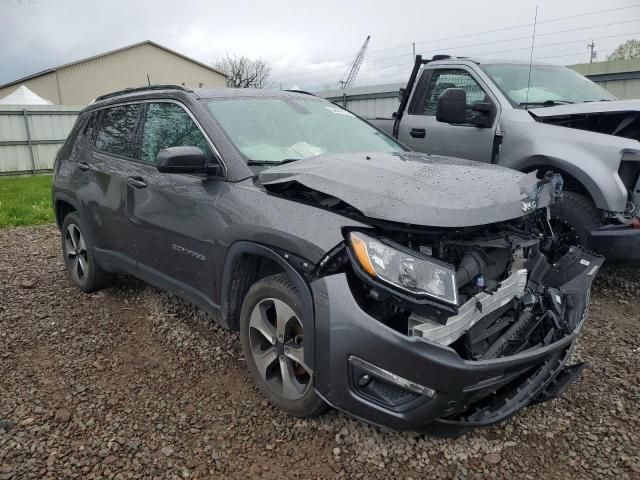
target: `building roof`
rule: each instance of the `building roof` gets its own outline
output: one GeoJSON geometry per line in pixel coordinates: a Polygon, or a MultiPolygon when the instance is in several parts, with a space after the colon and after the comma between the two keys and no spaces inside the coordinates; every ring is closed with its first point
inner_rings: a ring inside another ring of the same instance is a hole
{"type": "Polygon", "coordinates": [[[106,56],[119,52],[141,46],[147,44],[156,47],[194,63],[226,77],[226,74],[208,65],[166,47],[150,40],[146,40],[130,45],[105,52],[92,56],[68,63],[57,66],[20,78],[2,85],[0,85],[0,88],[8,87],[41,76],[51,73],[64,68],[82,63],[106,56]]]}

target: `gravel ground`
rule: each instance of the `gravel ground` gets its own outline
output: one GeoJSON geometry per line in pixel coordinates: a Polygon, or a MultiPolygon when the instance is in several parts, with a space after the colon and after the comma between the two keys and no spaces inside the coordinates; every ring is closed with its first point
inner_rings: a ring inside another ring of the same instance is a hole
{"type": "Polygon", "coordinates": [[[123,277],[115,287],[90,295],[82,294],[69,281],[60,254],[58,231],[52,226],[0,229],[0,480],[11,478],[382,478],[640,478],[640,348],[639,319],[640,269],[610,269],[603,271],[593,291],[591,315],[574,356],[590,363],[579,381],[570,388],[563,399],[528,408],[506,424],[473,432],[456,439],[438,439],[410,432],[395,432],[369,426],[334,411],[312,420],[293,419],[279,412],[261,397],[249,379],[236,335],[214,326],[202,312],[137,281],[123,277]]]}

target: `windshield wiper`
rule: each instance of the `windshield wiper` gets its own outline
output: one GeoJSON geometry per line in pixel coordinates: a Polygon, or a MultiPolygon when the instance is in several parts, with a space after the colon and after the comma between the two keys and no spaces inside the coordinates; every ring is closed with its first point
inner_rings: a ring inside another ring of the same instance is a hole
{"type": "Polygon", "coordinates": [[[551,106],[568,104],[572,104],[575,102],[564,100],[546,100],[541,102],[537,101],[523,102],[519,104],[521,106],[536,105],[551,106]]]}
{"type": "Polygon", "coordinates": [[[284,159],[280,161],[274,161],[252,160],[248,160],[247,165],[252,166],[276,166],[285,164],[300,160],[301,159],[294,158],[290,158],[288,159],[284,159]]]}

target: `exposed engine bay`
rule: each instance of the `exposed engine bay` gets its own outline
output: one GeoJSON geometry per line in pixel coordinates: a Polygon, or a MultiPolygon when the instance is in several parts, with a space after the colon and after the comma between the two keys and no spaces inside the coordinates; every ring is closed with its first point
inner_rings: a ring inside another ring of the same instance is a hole
{"type": "Polygon", "coordinates": [[[456,294],[455,304],[437,301],[432,298],[419,298],[400,291],[371,276],[354,262],[353,245],[345,245],[324,262],[324,269],[346,271],[356,300],[368,314],[395,330],[452,348],[463,358],[469,360],[483,360],[508,356],[549,345],[575,330],[586,312],[590,285],[604,259],[574,246],[561,255],[550,237],[545,211],[541,210],[531,215],[503,223],[455,230],[386,229],[374,234],[377,238],[383,238],[399,249],[404,248],[448,266],[454,274],[456,294]]]}
{"type": "Polygon", "coordinates": [[[541,123],[545,123],[572,128],[600,133],[622,137],[640,141],[640,112],[634,111],[615,111],[613,112],[595,112],[565,115],[553,116],[538,119],[541,123]]]}

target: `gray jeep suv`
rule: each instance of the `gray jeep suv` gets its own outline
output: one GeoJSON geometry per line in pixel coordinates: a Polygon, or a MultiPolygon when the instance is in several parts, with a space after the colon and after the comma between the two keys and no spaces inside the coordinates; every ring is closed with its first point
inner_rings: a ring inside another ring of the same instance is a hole
{"type": "Polygon", "coordinates": [[[586,316],[590,285],[603,259],[579,248],[558,245],[548,224],[548,207],[561,193],[561,179],[556,175],[525,174],[493,165],[410,152],[393,139],[342,108],[308,94],[251,90],[192,90],[171,86],[157,86],[106,94],[83,110],[56,160],[52,196],[66,265],[73,282],[86,293],[109,285],[117,273],[130,274],[184,298],[212,313],[220,325],[238,331],[249,371],[262,393],[275,405],[294,416],[318,415],[329,405],[366,420],[391,427],[453,434],[508,418],[524,406],[558,396],[577,376],[583,365],[565,365],[586,316]]]}

